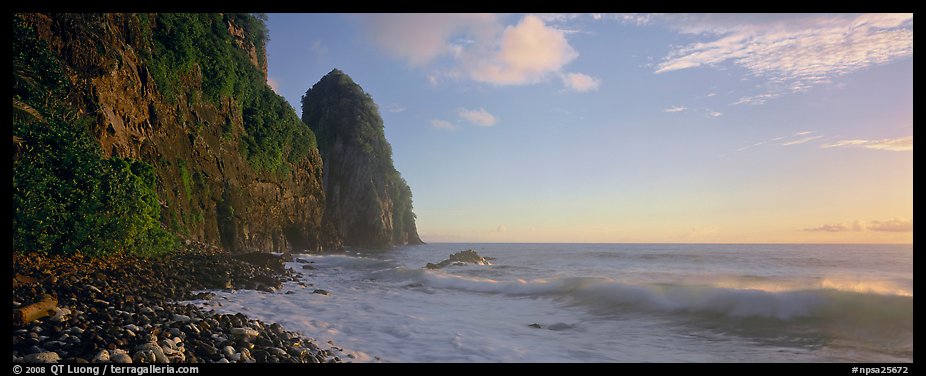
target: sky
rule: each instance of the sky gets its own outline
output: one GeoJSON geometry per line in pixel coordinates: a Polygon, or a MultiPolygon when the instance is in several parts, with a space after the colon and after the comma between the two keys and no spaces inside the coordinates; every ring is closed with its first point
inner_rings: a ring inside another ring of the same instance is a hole
{"type": "Polygon", "coordinates": [[[269,84],[301,114],[300,96],[334,67],[350,75],[378,103],[395,164],[411,187],[419,234],[425,242],[764,243],[913,243],[913,15],[903,14],[269,14],[269,84]]]}

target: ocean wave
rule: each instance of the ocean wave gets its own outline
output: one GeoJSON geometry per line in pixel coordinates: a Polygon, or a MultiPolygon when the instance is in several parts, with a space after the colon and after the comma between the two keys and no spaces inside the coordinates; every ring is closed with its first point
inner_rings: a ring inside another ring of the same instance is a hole
{"type": "Polygon", "coordinates": [[[889,324],[902,329],[912,329],[913,300],[911,296],[874,293],[852,289],[848,291],[838,290],[839,285],[831,284],[826,287],[777,291],[769,291],[758,289],[743,289],[691,284],[629,284],[606,278],[574,278],[503,281],[484,278],[465,277],[446,273],[422,272],[421,277],[427,287],[517,296],[532,296],[568,299],[572,303],[591,307],[597,311],[608,312],[644,311],[719,315],[736,318],[759,318],[775,320],[822,320],[862,324],[889,324]]]}

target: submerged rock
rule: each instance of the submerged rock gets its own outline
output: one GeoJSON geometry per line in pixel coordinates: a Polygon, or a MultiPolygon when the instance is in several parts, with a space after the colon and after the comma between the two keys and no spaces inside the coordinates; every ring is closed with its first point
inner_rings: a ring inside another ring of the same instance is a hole
{"type": "Polygon", "coordinates": [[[477,254],[474,250],[470,249],[470,250],[463,251],[450,255],[448,259],[440,262],[436,264],[432,263],[427,263],[426,268],[431,269],[439,269],[451,265],[459,266],[467,264],[486,265],[491,265],[487,258],[485,258],[477,254]]]}

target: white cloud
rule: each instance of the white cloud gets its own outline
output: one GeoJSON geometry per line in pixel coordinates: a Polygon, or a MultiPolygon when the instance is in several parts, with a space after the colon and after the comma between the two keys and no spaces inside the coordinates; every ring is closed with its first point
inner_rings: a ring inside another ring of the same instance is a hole
{"type": "Polygon", "coordinates": [[[406,108],[398,104],[390,104],[383,107],[384,110],[391,113],[398,113],[403,112],[407,109],[406,108]]]}
{"type": "Polygon", "coordinates": [[[805,228],[804,231],[821,232],[860,232],[864,230],[879,232],[913,232],[913,221],[905,218],[893,218],[888,220],[880,221],[876,220],[870,221],[867,225],[863,222],[859,220],[855,220],[850,223],[825,224],[821,226],[812,228],[805,228]]]}
{"type": "Polygon", "coordinates": [[[490,14],[378,14],[361,16],[362,21],[368,28],[370,37],[384,50],[395,57],[403,59],[413,66],[421,66],[443,55],[453,53],[455,45],[449,42],[450,38],[459,33],[466,33],[486,37],[498,28],[497,16],[490,14]]]}
{"type": "Polygon", "coordinates": [[[681,106],[672,106],[674,107],[667,108],[662,111],[664,112],[673,113],[685,111],[687,110],[687,107],[681,106]]]}
{"type": "Polygon", "coordinates": [[[713,97],[717,95],[716,93],[712,92],[710,93],[709,93],[705,96],[709,97],[713,97]]]}
{"type": "Polygon", "coordinates": [[[570,21],[577,18],[581,15],[577,13],[539,13],[530,15],[540,19],[546,23],[560,23],[570,21]]]}
{"type": "Polygon", "coordinates": [[[483,108],[480,108],[476,110],[471,110],[464,108],[458,108],[458,115],[462,118],[470,122],[479,126],[488,127],[495,125],[497,122],[497,118],[483,108]]]}
{"type": "Polygon", "coordinates": [[[766,143],[768,141],[760,141],[753,144],[742,147],[736,150],[736,152],[740,152],[755,147],[760,146],[766,143]]]}
{"type": "Polygon", "coordinates": [[[821,226],[813,228],[805,228],[804,231],[817,232],[846,232],[850,231],[859,232],[863,230],[863,223],[859,220],[854,220],[853,222],[849,223],[825,224],[821,226]]]}
{"type": "Polygon", "coordinates": [[[439,129],[446,130],[455,130],[456,128],[457,127],[453,124],[447,121],[438,119],[432,119],[431,122],[432,127],[439,129]]]}
{"type": "Polygon", "coordinates": [[[562,76],[565,87],[577,92],[581,92],[596,91],[600,85],[600,80],[588,75],[580,73],[568,73],[562,76]]]}
{"type": "Polygon", "coordinates": [[[328,48],[319,40],[314,40],[309,46],[309,51],[315,55],[316,55],[316,58],[323,58],[327,56],[328,52],[328,48]]]}
{"type": "Polygon", "coordinates": [[[546,26],[543,21],[535,16],[526,16],[520,23],[514,26],[508,26],[502,34],[499,51],[492,56],[481,61],[475,61],[467,65],[472,78],[478,81],[496,84],[521,84],[538,82],[551,73],[556,72],[565,64],[578,57],[578,53],[570,46],[562,31],[546,26]]]}
{"type": "Polygon", "coordinates": [[[621,13],[619,14],[614,14],[613,17],[622,23],[627,24],[638,26],[644,26],[650,24],[654,18],[651,14],[631,13],[621,13]]]}
{"type": "Polygon", "coordinates": [[[836,77],[875,65],[884,64],[913,55],[912,14],[865,14],[857,15],[682,15],[661,17],[682,32],[710,37],[708,41],[689,44],[672,50],[656,68],[655,74],[703,66],[715,66],[728,62],[746,69],[753,76],[766,79],[768,92],[742,98],[735,104],[759,104],[784,94],[804,91],[817,84],[831,82],[836,77]]]}
{"type": "Polygon", "coordinates": [[[714,111],[707,111],[706,116],[710,117],[715,118],[722,116],[723,114],[722,112],[714,111]]]}
{"type": "Polygon", "coordinates": [[[789,146],[802,144],[815,140],[822,138],[823,137],[818,135],[816,136],[810,136],[797,139],[785,142],[780,145],[784,146],[789,146]]]}
{"type": "Polygon", "coordinates": [[[890,139],[870,140],[858,139],[842,140],[832,143],[821,145],[822,148],[847,147],[858,147],[877,150],[900,151],[913,151],[913,136],[890,139]]]}
{"type": "Polygon", "coordinates": [[[742,97],[732,104],[735,105],[744,104],[751,105],[760,105],[766,103],[768,100],[776,98],[782,95],[782,93],[764,93],[762,94],[747,96],[742,97]]]}
{"type": "Polygon", "coordinates": [[[895,218],[884,221],[872,221],[867,230],[883,232],[913,232],[913,221],[902,218],[895,218]]]}
{"type": "Polygon", "coordinates": [[[738,152],[766,144],[775,144],[783,146],[789,146],[803,144],[822,138],[824,136],[817,135],[813,135],[814,131],[798,131],[789,136],[782,136],[760,141],[750,145],[744,146],[736,150],[738,152]],[[787,140],[780,143],[777,142],[783,140],[787,140]]]}
{"type": "Polygon", "coordinates": [[[542,82],[552,77],[560,76],[567,87],[576,91],[587,91],[596,89],[600,83],[596,78],[580,73],[570,73],[564,75],[561,71],[564,66],[579,56],[578,52],[571,46],[566,38],[567,30],[549,26],[544,22],[560,22],[574,19],[576,15],[562,14],[526,15],[516,25],[504,26],[503,17],[490,14],[439,14],[379,14],[361,16],[372,40],[390,55],[406,61],[413,67],[428,68],[428,81],[435,85],[443,78],[459,79],[463,78],[495,85],[521,85],[542,82]]]}
{"type": "Polygon", "coordinates": [[[502,225],[498,225],[496,228],[493,232],[502,233],[507,231],[507,227],[503,224],[502,225]]]}

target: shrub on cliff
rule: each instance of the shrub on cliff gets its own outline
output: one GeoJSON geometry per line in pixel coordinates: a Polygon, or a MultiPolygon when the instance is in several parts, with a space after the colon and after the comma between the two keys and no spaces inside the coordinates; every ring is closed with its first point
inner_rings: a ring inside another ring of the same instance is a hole
{"type": "Polygon", "coordinates": [[[142,49],[142,55],[147,62],[161,95],[169,101],[176,101],[182,94],[191,95],[193,90],[200,90],[213,104],[218,105],[225,99],[232,99],[239,105],[244,121],[245,133],[241,150],[250,164],[255,170],[281,174],[288,172],[288,165],[308,156],[310,150],[316,147],[315,134],[302,123],[286,100],[274,92],[267,84],[262,73],[254,66],[246,52],[238,47],[228,29],[229,24],[242,28],[248,42],[253,43],[259,64],[265,64],[264,46],[268,36],[265,24],[258,16],[246,14],[223,14],[163,13],[152,16],[139,15],[146,35],[150,35],[150,49],[142,49]],[[195,88],[194,77],[201,77],[201,87],[195,88]]]}
{"type": "Polygon", "coordinates": [[[106,159],[87,130],[91,121],[75,115],[66,98],[70,89],[56,58],[19,17],[14,15],[13,62],[13,136],[17,141],[18,149],[13,167],[13,250],[23,252],[62,253],[81,252],[85,254],[102,255],[120,251],[149,255],[170,251],[176,247],[176,239],[162,228],[159,221],[160,208],[155,191],[156,178],[151,166],[144,162],[118,158],[106,159]]]}

